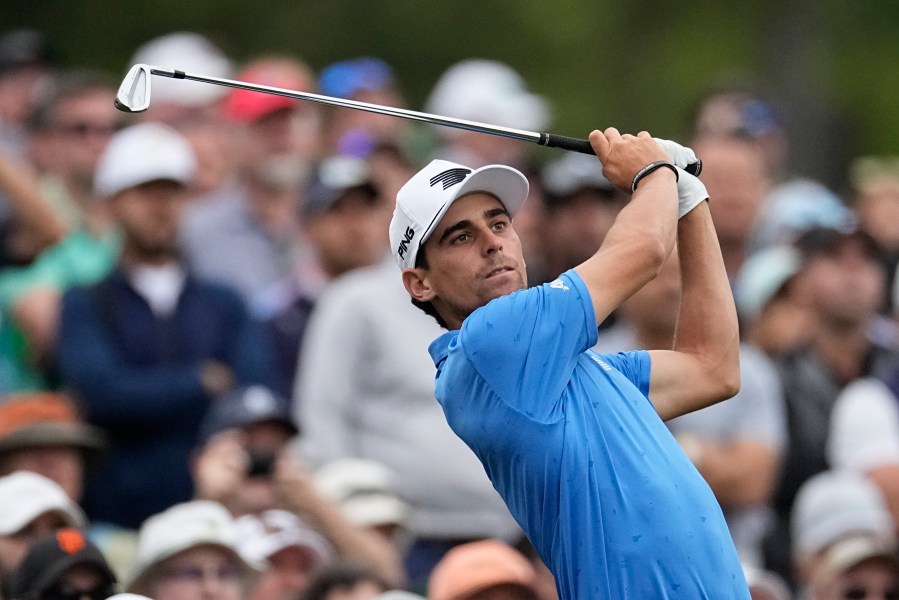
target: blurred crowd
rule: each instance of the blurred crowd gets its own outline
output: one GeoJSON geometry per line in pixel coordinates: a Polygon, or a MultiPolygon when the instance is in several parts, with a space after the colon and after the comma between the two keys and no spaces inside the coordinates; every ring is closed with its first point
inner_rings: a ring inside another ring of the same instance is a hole
{"type": "MultiPolygon", "coordinates": [[[[266,54],[238,62],[200,34],[180,31],[145,41],[116,75],[55,64],[51,41],[35,30],[0,33],[0,598],[7,600],[176,600],[557,599],[553,578],[511,518],[472,452],[451,432],[433,395],[435,369],[426,350],[441,328],[410,303],[388,248],[387,231],[397,189],[430,158],[439,157],[469,165],[510,164],[528,174],[532,193],[514,224],[527,249],[529,285],[547,283],[594,253],[627,197],[604,178],[595,157],[562,152],[540,161],[525,142],[214,85],[154,77],[149,110],[129,116],[112,106],[120,75],[134,62],[404,108],[402,81],[377,57],[353,57],[316,69],[295,56],[266,54]]],[[[670,431],[717,495],[756,599],[899,599],[899,156],[855,156],[839,193],[786,169],[792,149],[776,103],[749,87],[711,89],[696,105],[689,144],[703,160],[702,175],[742,326],[742,389],[735,398],[669,422],[670,431]]],[[[551,125],[552,109],[510,65],[474,57],[451,66],[433,86],[421,111],[538,132],[551,125]]],[[[602,325],[598,352],[672,348],[680,289],[676,254],[659,275],[602,325]]]]}

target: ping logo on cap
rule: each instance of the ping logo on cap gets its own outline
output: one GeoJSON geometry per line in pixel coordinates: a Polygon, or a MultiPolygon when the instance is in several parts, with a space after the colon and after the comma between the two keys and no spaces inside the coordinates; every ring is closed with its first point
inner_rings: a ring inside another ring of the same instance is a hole
{"type": "Polygon", "coordinates": [[[403,235],[403,239],[401,240],[397,249],[397,253],[400,258],[405,258],[405,253],[408,249],[409,244],[415,235],[415,230],[411,227],[407,227],[403,235]]]}
{"type": "Polygon", "coordinates": [[[464,180],[468,174],[472,173],[471,169],[463,168],[451,168],[436,175],[430,179],[430,186],[432,187],[442,182],[444,190],[464,180]]]}

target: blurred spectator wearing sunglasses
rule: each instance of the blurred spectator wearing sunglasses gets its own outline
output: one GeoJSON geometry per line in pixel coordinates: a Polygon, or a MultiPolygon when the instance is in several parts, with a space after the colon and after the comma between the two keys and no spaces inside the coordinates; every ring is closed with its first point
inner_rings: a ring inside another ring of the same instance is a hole
{"type": "Polygon", "coordinates": [[[116,577],[100,550],[85,538],[81,530],[73,528],[63,528],[37,538],[29,547],[28,551],[20,566],[13,574],[11,596],[12,600],[104,600],[115,592],[116,577]]]}

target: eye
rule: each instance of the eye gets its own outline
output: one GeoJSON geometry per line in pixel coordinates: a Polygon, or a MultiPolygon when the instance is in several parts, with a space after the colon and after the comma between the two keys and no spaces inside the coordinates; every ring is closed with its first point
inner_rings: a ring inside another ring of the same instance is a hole
{"type": "Polygon", "coordinates": [[[470,238],[469,234],[464,232],[452,237],[451,244],[455,245],[459,244],[464,243],[470,238]]]}

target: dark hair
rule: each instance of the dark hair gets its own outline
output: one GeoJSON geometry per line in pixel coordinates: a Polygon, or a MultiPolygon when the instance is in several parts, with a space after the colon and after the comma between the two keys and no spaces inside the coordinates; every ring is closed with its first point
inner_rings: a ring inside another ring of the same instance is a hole
{"type": "MultiPolygon", "coordinates": [[[[412,298],[411,301],[413,305],[435,319],[439,325],[445,329],[449,330],[450,328],[446,322],[439,314],[431,301],[424,302],[412,298]]],[[[414,266],[415,268],[428,269],[429,265],[424,247],[420,245],[414,266]]]]}
{"type": "Polygon", "coordinates": [[[300,596],[298,600],[324,600],[332,592],[336,590],[348,590],[363,582],[370,582],[382,588],[382,591],[389,591],[392,586],[372,568],[363,564],[346,561],[342,561],[319,570],[306,589],[300,596]]]}

